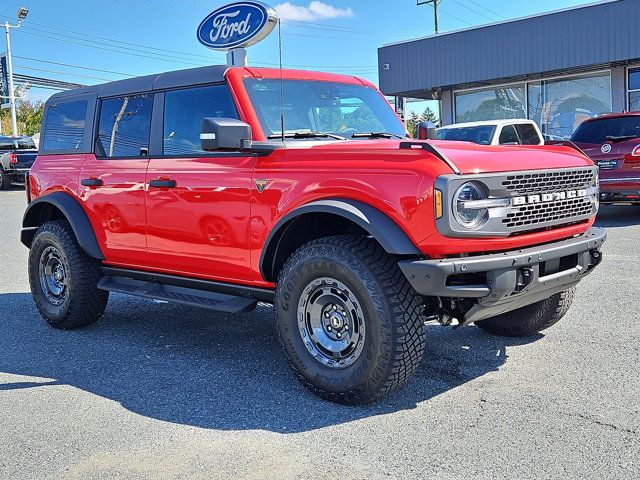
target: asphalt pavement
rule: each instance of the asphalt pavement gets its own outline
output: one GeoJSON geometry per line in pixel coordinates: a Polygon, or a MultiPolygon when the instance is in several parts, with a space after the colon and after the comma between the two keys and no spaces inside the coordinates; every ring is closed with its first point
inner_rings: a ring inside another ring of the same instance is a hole
{"type": "Polygon", "coordinates": [[[553,328],[533,338],[515,340],[491,336],[472,326],[458,330],[428,325],[427,354],[409,385],[372,407],[346,407],[325,402],[304,391],[289,370],[276,339],[272,310],[266,306],[246,315],[229,315],[112,294],[105,315],[97,324],[79,331],[52,330],[39,316],[30,296],[26,268],[28,250],[19,243],[20,222],[26,204],[22,190],[0,191],[0,479],[209,478],[277,479],[284,478],[325,479],[594,478],[640,478],[640,206],[602,207],[598,223],[610,229],[602,266],[579,285],[577,299],[567,316],[553,328]]]}

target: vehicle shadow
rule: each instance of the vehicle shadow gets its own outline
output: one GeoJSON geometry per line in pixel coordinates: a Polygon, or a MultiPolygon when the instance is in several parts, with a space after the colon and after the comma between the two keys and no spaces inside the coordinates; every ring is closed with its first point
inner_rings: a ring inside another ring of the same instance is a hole
{"type": "Polygon", "coordinates": [[[640,206],[630,205],[609,205],[605,206],[601,206],[597,217],[595,225],[599,227],[611,228],[631,226],[640,224],[640,206]]]}
{"type": "Polygon", "coordinates": [[[29,293],[0,294],[0,372],[39,378],[0,384],[0,391],[37,388],[66,384],[118,402],[131,411],[160,420],[205,428],[230,430],[259,429],[283,433],[305,431],[411,408],[438,395],[499,368],[507,359],[506,347],[524,344],[541,337],[518,340],[488,336],[474,326],[455,331],[438,326],[428,326],[428,347],[424,360],[410,383],[403,389],[370,406],[363,407],[331,406],[306,391],[291,374],[277,341],[271,308],[264,306],[245,316],[218,314],[202,310],[113,295],[104,316],[97,324],[81,330],[61,331],[48,327],[38,315],[29,293]]]}

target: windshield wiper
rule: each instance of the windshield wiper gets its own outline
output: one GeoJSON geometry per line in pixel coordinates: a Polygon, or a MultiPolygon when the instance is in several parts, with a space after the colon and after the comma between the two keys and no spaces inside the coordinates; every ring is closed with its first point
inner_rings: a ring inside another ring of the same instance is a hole
{"type": "Polygon", "coordinates": [[[400,135],[387,132],[370,132],[364,133],[354,133],[350,136],[353,138],[391,138],[396,137],[394,138],[404,139],[405,137],[400,135]]]}
{"type": "Polygon", "coordinates": [[[344,137],[332,134],[319,132],[285,132],[284,135],[281,133],[277,133],[271,134],[267,137],[268,139],[287,138],[301,139],[306,138],[332,138],[338,140],[346,140],[346,138],[344,137]]]}
{"type": "Polygon", "coordinates": [[[640,135],[632,135],[612,136],[610,135],[605,137],[606,140],[609,141],[615,142],[627,140],[636,138],[640,138],[640,135]]]}

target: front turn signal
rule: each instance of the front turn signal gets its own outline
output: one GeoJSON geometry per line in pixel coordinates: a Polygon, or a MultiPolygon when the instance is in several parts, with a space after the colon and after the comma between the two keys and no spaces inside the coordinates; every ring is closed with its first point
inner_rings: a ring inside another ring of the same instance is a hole
{"type": "Polygon", "coordinates": [[[442,193],[439,189],[434,189],[434,199],[435,217],[438,219],[442,217],[443,215],[443,206],[442,193]]]}

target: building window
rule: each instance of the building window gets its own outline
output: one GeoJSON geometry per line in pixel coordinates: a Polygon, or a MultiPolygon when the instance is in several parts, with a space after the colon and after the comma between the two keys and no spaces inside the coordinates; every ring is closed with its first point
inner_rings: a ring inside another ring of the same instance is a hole
{"type": "Polygon", "coordinates": [[[526,118],[525,84],[521,84],[502,87],[485,89],[468,92],[459,92],[455,94],[455,103],[456,123],[469,122],[474,121],[519,118],[526,118]]]}
{"type": "Polygon", "coordinates": [[[610,72],[591,74],[553,80],[546,80],[528,83],[528,117],[536,121],[544,134],[552,138],[565,139],[570,137],[580,123],[586,119],[599,114],[612,112],[610,72]]]}
{"type": "Polygon", "coordinates": [[[629,89],[629,111],[640,111],[640,68],[629,69],[628,87],[629,89]]]}

